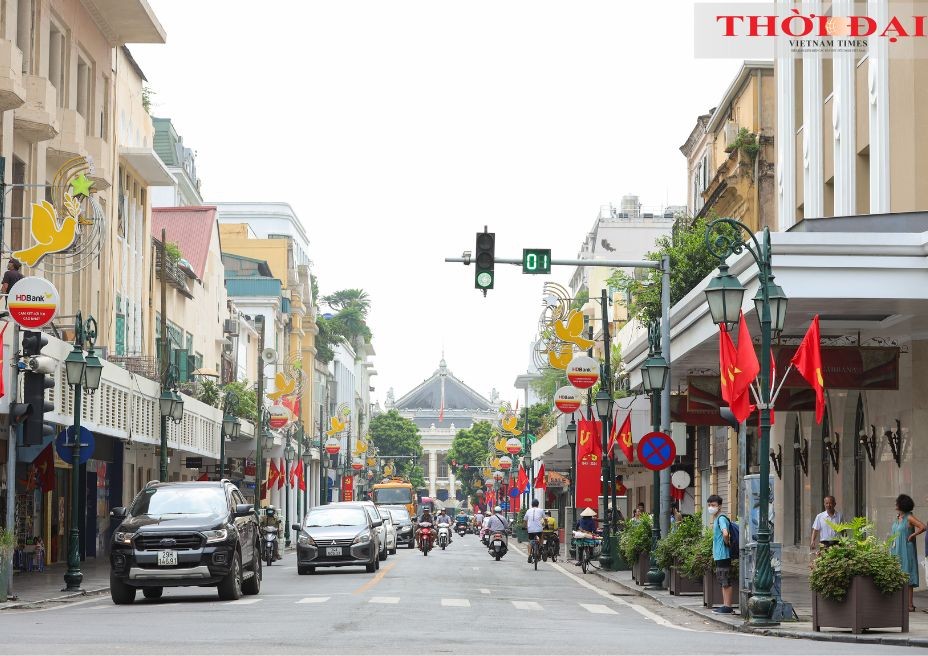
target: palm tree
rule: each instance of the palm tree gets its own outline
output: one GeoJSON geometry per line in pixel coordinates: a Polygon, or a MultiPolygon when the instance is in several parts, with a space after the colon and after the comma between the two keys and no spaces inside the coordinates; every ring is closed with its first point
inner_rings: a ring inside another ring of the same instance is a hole
{"type": "Polygon", "coordinates": [[[332,308],[337,311],[341,311],[350,308],[357,308],[363,317],[366,317],[370,308],[370,299],[367,293],[361,289],[345,289],[326,296],[322,300],[332,308]]]}

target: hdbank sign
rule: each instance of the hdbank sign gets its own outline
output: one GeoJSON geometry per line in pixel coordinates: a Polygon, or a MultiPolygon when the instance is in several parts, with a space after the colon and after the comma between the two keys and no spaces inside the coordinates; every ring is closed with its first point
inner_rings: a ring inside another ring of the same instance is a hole
{"type": "Polygon", "coordinates": [[[25,277],[13,285],[8,294],[8,308],[11,317],[21,328],[31,330],[40,328],[51,322],[55,317],[60,300],[57,290],[52,283],[42,277],[25,277]]]}

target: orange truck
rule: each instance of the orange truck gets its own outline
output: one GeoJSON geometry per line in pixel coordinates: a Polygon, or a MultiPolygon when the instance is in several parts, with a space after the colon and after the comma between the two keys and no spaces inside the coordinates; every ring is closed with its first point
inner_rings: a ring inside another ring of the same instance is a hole
{"type": "Polygon", "coordinates": [[[388,481],[376,484],[372,487],[372,499],[375,505],[404,505],[412,518],[416,517],[418,509],[415,492],[412,485],[407,481],[401,478],[393,478],[388,481]]]}

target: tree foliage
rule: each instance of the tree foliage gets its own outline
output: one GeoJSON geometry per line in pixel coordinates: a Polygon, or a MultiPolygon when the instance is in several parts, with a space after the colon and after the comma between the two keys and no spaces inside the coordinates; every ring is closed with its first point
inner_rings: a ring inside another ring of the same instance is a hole
{"type": "Polygon", "coordinates": [[[360,289],[351,289],[341,290],[320,298],[317,278],[311,277],[314,301],[321,300],[336,311],[327,317],[318,312],[316,321],[318,333],[315,342],[317,352],[316,357],[322,364],[328,364],[334,357],[334,350],[340,343],[355,345],[371,342],[372,333],[367,322],[367,318],[371,303],[367,293],[360,289]]]}
{"type": "Polygon", "coordinates": [[[236,398],[232,400],[230,411],[234,416],[254,422],[257,422],[257,397],[254,387],[247,381],[234,381],[224,385],[221,389],[221,395],[224,400],[226,392],[231,391],[236,398]]]}
{"type": "Polygon", "coordinates": [[[411,458],[402,458],[395,461],[398,476],[407,477],[415,487],[422,487],[422,471],[418,464],[418,459],[422,454],[421,437],[418,428],[414,422],[401,416],[398,411],[394,409],[372,418],[369,428],[370,441],[376,446],[381,457],[400,456],[415,456],[411,458]]]}
{"type": "Polygon", "coordinates": [[[541,371],[541,376],[530,383],[532,388],[541,399],[541,402],[550,407],[553,405],[555,393],[561,387],[568,384],[565,372],[555,368],[547,368],[541,371]]]}
{"type": "Polygon", "coordinates": [[[455,460],[458,464],[456,472],[462,482],[462,488],[465,494],[473,496],[478,488],[474,485],[474,481],[483,478],[480,471],[490,454],[490,444],[496,433],[492,425],[485,421],[475,422],[469,429],[460,430],[456,435],[446,456],[447,461],[455,460]],[[469,466],[467,470],[462,469],[465,464],[469,466]]]}
{"type": "MultiPolygon", "coordinates": [[[[718,267],[720,261],[708,251],[705,241],[706,226],[716,216],[708,216],[687,223],[687,227],[677,230],[673,234],[659,237],[655,243],[656,249],[646,255],[646,259],[659,260],[665,255],[669,255],[671,268],[670,279],[670,301],[673,306],[693,289],[697,284],[718,267]]],[[[661,314],[661,270],[648,269],[632,275],[622,270],[614,270],[608,281],[609,285],[624,291],[629,299],[629,314],[644,323],[658,319],[661,314]]],[[[728,226],[720,226],[721,234],[734,235],[734,229],[728,226]]]]}

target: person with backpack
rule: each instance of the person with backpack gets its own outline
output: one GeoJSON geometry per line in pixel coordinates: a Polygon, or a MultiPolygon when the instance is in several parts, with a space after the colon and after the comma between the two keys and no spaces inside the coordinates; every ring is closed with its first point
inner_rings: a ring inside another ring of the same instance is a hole
{"type": "Polygon", "coordinates": [[[733,595],[733,588],[731,578],[731,563],[733,556],[737,559],[739,551],[739,533],[737,525],[720,512],[723,499],[718,495],[712,494],[707,501],[707,511],[713,519],[713,559],[715,563],[716,577],[721,585],[723,605],[713,610],[713,612],[723,614],[730,614],[734,612],[732,607],[733,595]]]}

